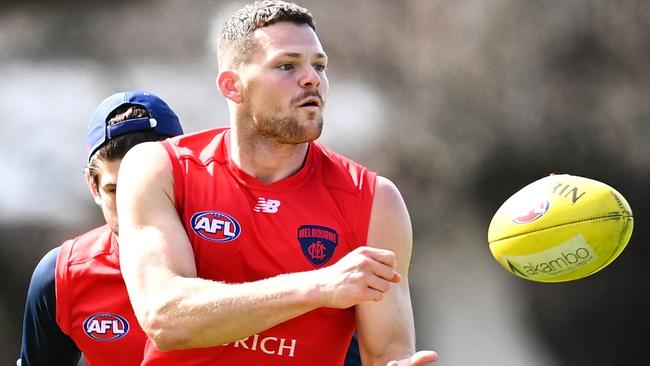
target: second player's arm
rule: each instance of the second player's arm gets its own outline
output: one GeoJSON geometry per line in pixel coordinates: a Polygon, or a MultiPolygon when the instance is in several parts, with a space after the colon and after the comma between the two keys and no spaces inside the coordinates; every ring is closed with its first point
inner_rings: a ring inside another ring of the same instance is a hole
{"type": "Polygon", "coordinates": [[[45,255],[34,270],[29,286],[23,321],[21,359],[21,366],[38,366],[49,365],[72,366],[77,365],[82,354],[73,340],[63,332],[56,320],[56,301],[55,276],[57,258],[60,252],[60,247],[56,247],[45,255]]]}
{"type": "Polygon", "coordinates": [[[120,167],[117,201],[120,232],[120,254],[122,271],[135,313],[142,327],[157,348],[165,350],[213,346],[228,343],[260,332],[280,323],[322,306],[344,308],[364,301],[381,299],[390,282],[399,278],[390,264],[395,261],[391,252],[368,248],[363,248],[346,257],[333,266],[314,271],[288,274],[254,282],[231,284],[198,278],[191,244],[176,211],[173,200],[173,183],[169,159],[163,147],[157,143],[144,143],[133,148],[125,157],[120,167]]]}

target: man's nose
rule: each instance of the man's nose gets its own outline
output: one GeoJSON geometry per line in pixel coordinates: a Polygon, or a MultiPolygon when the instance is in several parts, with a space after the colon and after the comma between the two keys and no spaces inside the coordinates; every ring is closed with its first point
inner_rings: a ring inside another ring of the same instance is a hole
{"type": "Polygon", "coordinates": [[[300,81],[300,85],[304,88],[319,87],[321,82],[321,75],[315,69],[312,65],[307,65],[302,73],[300,81]]]}

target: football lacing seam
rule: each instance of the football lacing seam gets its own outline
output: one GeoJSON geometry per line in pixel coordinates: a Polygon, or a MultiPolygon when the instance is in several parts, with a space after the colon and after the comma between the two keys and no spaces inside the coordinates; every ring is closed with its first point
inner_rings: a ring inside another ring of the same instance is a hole
{"type": "Polygon", "coordinates": [[[596,217],[574,221],[566,223],[558,224],[540,229],[520,233],[508,236],[492,241],[493,243],[515,237],[548,230],[560,227],[565,226],[581,223],[605,219],[618,219],[633,218],[633,215],[626,215],[619,213],[614,214],[596,217]]]}

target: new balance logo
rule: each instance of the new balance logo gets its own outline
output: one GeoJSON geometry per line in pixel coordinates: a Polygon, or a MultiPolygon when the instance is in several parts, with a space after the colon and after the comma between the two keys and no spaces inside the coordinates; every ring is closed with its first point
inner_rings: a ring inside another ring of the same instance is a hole
{"type": "Polygon", "coordinates": [[[277,213],[281,204],[282,203],[278,200],[266,199],[262,197],[259,197],[256,206],[252,209],[256,212],[273,213],[277,213]]]}

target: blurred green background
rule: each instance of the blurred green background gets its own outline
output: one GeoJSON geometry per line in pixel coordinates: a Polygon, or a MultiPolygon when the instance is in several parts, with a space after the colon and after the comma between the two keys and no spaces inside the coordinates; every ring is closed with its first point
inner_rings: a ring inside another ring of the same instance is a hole
{"type": "MultiPolygon", "coordinates": [[[[641,0],[618,1],[430,0],[298,1],[315,15],[318,33],[330,60],[328,75],[331,83],[323,142],[390,178],[399,186],[411,211],[415,242],[411,279],[419,347],[440,352],[439,365],[648,365],[649,311],[647,226],[650,179],[650,1],[641,0]],[[612,185],[629,200],[635,215],[635,230],[627,249],[605,270],[578,282],[550,285],[527,282],[505,272],[492,258],[486,243],[487,227],[494,211],[512,192],[550,173],[568,173],[597,179],[612,185]]],[[[98,208],[93,203],[83,181],[86,124],[98,101],[119,90],[144,89],[162,96],[177,111],[187,132],[227,124],[226,105],[215,86],[216,69],[215,40],[222,18],[242,3],[201,0],[61,1],[0,1],[0,172],[0,267],[5,273],[0,283],[0,364],[12,365],[19,354],[21,318],[31,271],[45,252],[63,241],[103,222],[98,208]]]]}

